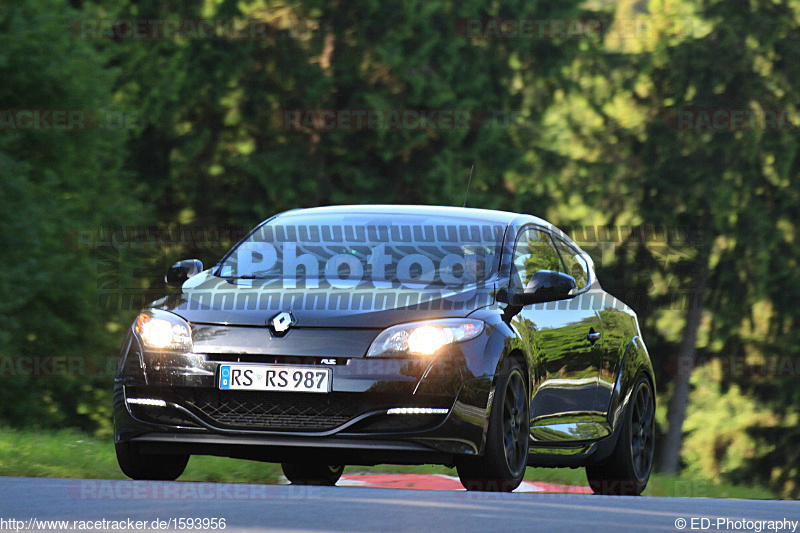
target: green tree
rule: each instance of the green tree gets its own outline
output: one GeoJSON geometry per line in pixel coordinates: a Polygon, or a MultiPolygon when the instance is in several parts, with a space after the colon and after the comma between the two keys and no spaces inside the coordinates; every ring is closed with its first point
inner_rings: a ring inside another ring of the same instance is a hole
{"type": "Polygon", "coordinates": [[[75,38],[68,26],[80,13],[55,0],[33,0],[20,3],[7,3],[0,6],[0,100],[3,104],[5,125],[0,134],[0,179],[5,187],[0,199],[0,246],[4,251],[4,263],[0,278],[0,313],[5,317],[0,327],[0,346],[6,378],[0,390],[0,417],[17,422],[29,422],[36,419],[94,428],[110,410],[109,404],[101,403],[102,413],[95,412],[96,397],[92,385],[108,388],[110,377],[97,377],[103,356],[114,352],[118,341],[112,317],[101,311],[94,296],[99,281],[92,252],[75,246],[76,232],[124,222],[138,206],[121,166],[125,156],[126,130],[98,129],[56,131],[49,129],[28,129],[10,110],[85,110],[89,114],[101,116],[120,109],[114,103],[112,87],[115,74],[104,66],[106,59],[88,43],[75,38]],[[16,365],[19,356],[51,357],[64,356],[85,357],[82,374],[51,378],[24,376],[35,369],[31,364],[16,365]]]}
{"type": "MultiPolygon", "coordinates": [[[[622,3],[616,17],[649,19],[649,33],[626,41],[607,35],[601,51],[576,61],[575,77],[582,90],[568,93],[550,111],[560,120],[548,135],[570,160],[565,166],[565,186],[588,191],[588,196],[575,204],[561,201],[567,219],[578,224],[591,217],[603,224],[621,221],[653,227],[700,228],[702,240],[689,247],[669,240],[658,246],[632,238],[621,246],[615,264],[599,266],[647,296],[640,299],[640,317],[663,384],[669,392],[668,431],[662,442],[662,469],[673,473],[680,468],[680,451],[690,387],[691,369],[698,354],[728,358],[754,350],[769,358],[772,342],[789,335],[784,324],[794,324],[788,304],[773,315],[776,326],[753,337],[746,334],[759,301],[787,301],[786,280],[794,280],[791,243],[796,217],[797,136],[792,131],[756,127],[754,131],[724,131],[680,124],[674,119],[679,111],[747,110],[757,115],[764,110],[793,110],[797,98],[795,48],[790,44],[797,39],[798,19],[791,6],[760,3],[745,7],[726,0],[703,2],[649,2],[647,13],[622,3]],[[667,308],[676,292],[687,292],[690,297],[679,310],[667,308]],[[683,371],[671,375],[667,362],[677,357],[683,371]],[[661,349],[677,354],[670,358],[658,353],[661,349]],[[635,269],[639,274],[626,278],[635,269]]],[[[792,465],[773,453],[769,459],[781,471],[790,470],[792,465]]]]}

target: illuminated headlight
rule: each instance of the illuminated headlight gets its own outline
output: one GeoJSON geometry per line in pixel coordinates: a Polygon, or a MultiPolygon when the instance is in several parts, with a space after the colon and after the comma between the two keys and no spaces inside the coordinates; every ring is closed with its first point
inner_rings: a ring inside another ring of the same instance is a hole
{"type": "Polygon", "coordinates": [[[189,352],[193,349],[191,333],[188,323],[174,314],[157,310],[150,310],[139,314],[135,322],[135,330],[147,348],[159,350],[167,350],[189,352]]]}
{"type": "Polygon", "coordinates": [[[465,319],[442,319],[422,322],[409,323],[391,327],[381,332],[372,344],[367,354],[368,357],[385,357],[415,355],[432,355],[441,348],[452,343],[465,341],[477,337],[483,330],[484,324],[481,320],[465,319]]]}

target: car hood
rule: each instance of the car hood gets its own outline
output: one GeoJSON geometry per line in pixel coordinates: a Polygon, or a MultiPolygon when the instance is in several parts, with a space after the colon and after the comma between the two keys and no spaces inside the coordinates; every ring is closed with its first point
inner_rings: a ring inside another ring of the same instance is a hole
{"type": "Polygon", "coordinates": [[[153,303],[152,307],[172,312],[193,323],[253,326],[263,326],[280,312],[287,311],[292,313],[295,327],[323,327],[382,328],[401,323],[436,318],[464,318],[477,309],[494,303],[494,284],[467,287],[457,292],[440,288],[414,289],[377,289],[366,283],[364,288],[338,289],[334,288],[302,289],[283,288],[282,284],[263,280],[227,279],[216,277],[205,271],[187,280],[182,287],[170,295],[153,303]]]}

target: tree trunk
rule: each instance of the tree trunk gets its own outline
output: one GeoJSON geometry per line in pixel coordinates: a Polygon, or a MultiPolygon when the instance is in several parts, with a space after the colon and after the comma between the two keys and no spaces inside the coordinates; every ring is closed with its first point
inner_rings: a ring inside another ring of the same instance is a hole
{"type": "Polygon", "coordinates": [[[682,429],[686,414],[689,399],[691,374],[695,364],[695,349],[699,327],[702,319],[708,272],[708,259],[704,256],[695,296],[688,303],[682,341],[679,349],[676,368],[676,375],[674,379],[674,389],[668,405],[668,429],[661,453],[662,462],[661,467],[662,473],[677,474],[680,469],[680,455],[683,435],[682,429]]]}

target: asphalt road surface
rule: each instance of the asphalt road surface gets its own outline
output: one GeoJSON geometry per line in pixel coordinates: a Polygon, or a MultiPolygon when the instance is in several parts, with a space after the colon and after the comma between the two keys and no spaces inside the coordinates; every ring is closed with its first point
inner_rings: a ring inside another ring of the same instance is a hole
{"type": "Polygon", "coordinates": [[[787,522],[800,520],[800,502],[689,498],[613,497],[580,494],[550,494],[532,493],[490,494],[449,491],[368,488],[355,486],[329,487],[182,482],[145,482],[98,480],[0,478],[0,531],[59,530],[189,530],[187,519],[193,519],[191,530],[221,530],[219,519],[224,519],[225,532],[264,531],[482,531],[589,531],[593,533],[633,531],[794,531],[800,532],[800,525],[787,522]],[[68,521],[62,524],[42,523],[50,520],[68,521]]]}

